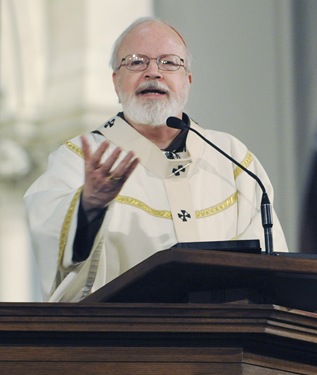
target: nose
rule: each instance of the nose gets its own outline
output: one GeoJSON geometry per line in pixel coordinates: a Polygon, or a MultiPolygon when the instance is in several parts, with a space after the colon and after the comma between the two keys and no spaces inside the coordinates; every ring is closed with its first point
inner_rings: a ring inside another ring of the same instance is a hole
{"type": "Polygon", "coordinates": [[[161,79],[163,75],[162,74],[158,67],[157,63],[155,59],[151,59],[145,71],[145,76],[146,78],[155,79],[161,79]]]}

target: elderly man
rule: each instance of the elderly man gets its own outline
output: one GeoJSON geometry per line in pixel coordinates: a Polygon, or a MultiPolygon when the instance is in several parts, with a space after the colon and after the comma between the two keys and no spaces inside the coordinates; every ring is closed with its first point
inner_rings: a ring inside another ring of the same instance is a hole
{"type": "MultiPolygon", "coordinates": [[[[263,243],[263,232],[259,210],[261,198],[261,189],[253,179],[187,129],[180,130],[165,126],[167,118],[171,115],[183,120],[187,125],[199,131],[262,179],[271,200],[273,193],[269,179],[259,162],[240,141],[227,134],[201,128],[182,111],[187,101],[192,78],[190,67],[190,55],[184,40],[174,28],[162,21],[150,18],[136,20],[116,41],[111,61],[114,86],[123,110],[96,130],[84,136],[75,138],[67,142],[49,157],[49,168],[30,188],[24,195],[41,274],[44,300],[57,301],[78,301],[154,253],[171,247],[180,242],[218,241],[236,239],[259,239],[263,243]]],[[[284,234],[274,213],[274,238],[276,248],[280,251],[287,251],[284,234]]]]}

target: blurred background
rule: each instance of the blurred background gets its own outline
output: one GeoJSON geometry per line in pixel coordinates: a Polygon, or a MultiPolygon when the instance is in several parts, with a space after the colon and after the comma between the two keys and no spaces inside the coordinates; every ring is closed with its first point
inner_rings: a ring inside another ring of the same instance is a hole
{"type": "Polygon", "coordinates": [[[305,207],[312,209],[313,200],[307,194],[316,194],[317,171],[313,174],[313,155],[317,148],[317,0],[137,0],[0,0],[1,28],[0,56],[0,301],[38,301],[40,298],[36,265],[27,228],[25,211],[22,198],[29,185],[45,170],[48,154],[66,140],[80,133],[93,130],[120,109],[111,81],[111,71],[108,65],[112,44],[121,31],[138,17],[152,15],[164,19],[180,31],[193,55],[193,85],[186,112],[203,127],[229,132],[244,142],[261,161],[268,173],[275,189],[275,205],[291,251],[305,251],[301,241],[301,234],[305,216],[305,207]]]}

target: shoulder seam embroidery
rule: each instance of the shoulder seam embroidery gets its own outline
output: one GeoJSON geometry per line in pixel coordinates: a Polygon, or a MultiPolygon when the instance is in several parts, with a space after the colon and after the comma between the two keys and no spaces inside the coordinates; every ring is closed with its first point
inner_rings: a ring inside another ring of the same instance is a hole
{"type": "MultiPolygon", "coordinates": [[[[248,168],[252,162],[253,160],[253,156],[251,152],[249,151],[248,151],[245,157],[242,162],[239,162],[246,168],[248,168]]],[[[234,178],[236,179],[243,171],[240,167],[236,166],[234,170],[234,178]]]]}
{"type": "Polygon", "coordinates": [[[79,156],[83,158],[83,152],[81,148],[73,143],[74,142],[68,141],[66,142],[65,143],[66,147],[67,147],[72,151],[79,156]]]}

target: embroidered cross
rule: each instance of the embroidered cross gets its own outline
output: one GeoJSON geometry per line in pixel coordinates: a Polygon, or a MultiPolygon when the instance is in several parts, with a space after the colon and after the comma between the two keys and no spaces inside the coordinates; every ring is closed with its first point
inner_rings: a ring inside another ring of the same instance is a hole
{"type": "Polygon", "coordinates": [[[108,121],[104,126],[105,128],[110,127],[112,127],[114,125],[115,121],[115,119],[112,119],[108,121]]]}
{"type": "Polygon", "coordinates": [[[191,215],[185,210],[181,210],[181,213],[178,213],[178,217],[184,222],[188,221],[186,220],[189,219],[191,218],[191,215]]]}
{"type": "Polygon", "coordinates": [[[178,172],[183,172],[184,174],[186,167],[187,166],[180,165],[176,168],[173,168],[172,171],[174,176],[178,176],[181,174],[178,172]]]}

